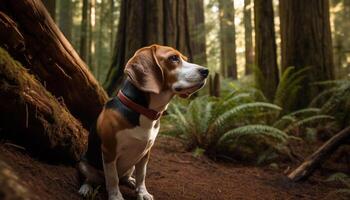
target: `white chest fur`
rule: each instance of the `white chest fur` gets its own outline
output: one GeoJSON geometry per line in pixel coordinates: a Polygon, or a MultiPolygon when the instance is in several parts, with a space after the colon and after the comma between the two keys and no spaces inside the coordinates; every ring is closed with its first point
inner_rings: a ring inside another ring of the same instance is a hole
{"type": "Polygon", "coordinates": [[[150,149],[153,145],[156,137],[159,131],[159,121],[152,121],[142,115],[140,117],[140,126],[137,126],[131,129],[126,129],[117,133],[116,138],[117,143],[116,146],[116,162],[119,176],[124,176],[126,172],[134,166],[150,149]]]}

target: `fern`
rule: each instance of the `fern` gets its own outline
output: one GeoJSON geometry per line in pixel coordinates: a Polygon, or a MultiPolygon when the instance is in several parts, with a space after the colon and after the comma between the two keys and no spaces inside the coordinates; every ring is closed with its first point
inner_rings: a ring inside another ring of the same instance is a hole
{"type": "Polygon", "coordinates": [[[281,108],[280,107],[273,104],[262,102],[255,102],[253,103],[248,103],[244,104],[234,107],[229,110],[225,112],[216,119],[209,128],[209,132],[218,131],[222,130],[223,129],[234,120],[240,118],[240,119],[247,115],[249,111],[269,109],[277,111],[277,112],[281,110],[281,108]]]}
{"type": "Polygon", "coordinates": [[[234,138],[238,139],[239,137],[250,136],[260,137],[262,136],[274,139],[275,140],[284,143],[288,140],[289,136],[287,134],[280,130],[266,125],[249,125],[245,126],[239,127],[229,131],[222,135],[218,141],[218,145],[222,145],[227,141],[230,139],[234,138]]]}
{"type": "Polygon", "coordinates": [[[290,125],[283,130],[287,133],[288,133],[292,130],[296,128],[303,127],[303,126],[312,125],[316,123],[318,124],[322,122],[329,121],[335,120],[334,119],[334,117],[327,115],[315,115],[296,122],[290,125]]]}

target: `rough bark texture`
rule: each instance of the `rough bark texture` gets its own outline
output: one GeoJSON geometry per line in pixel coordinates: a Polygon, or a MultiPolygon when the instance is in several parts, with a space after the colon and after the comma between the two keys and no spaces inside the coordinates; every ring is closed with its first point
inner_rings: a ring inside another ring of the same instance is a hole
{"type": "Polygon", "coordinates": [[[314,170],[322,164],[339,146],[345,142],[350,139],[350,127],[347,127],[334,136],[330,139],[324,144],[315,152],[310,156],[296,169],[288,175],[288,178],[292,180],[293,181],[299,181],[304,180],[310,176],[314,171],[314,170]]]}
{"type": "Polygon", "coordinates": [[[85,127],[88,127],[97,117],[103,105],[107,99],[107,96],[96,80],[89,71],[86,66],[49,16],[41,1],[33,0],[14,1],[10,0],[2,0],[0,7],[0,26],[7,27],[4,29],[0,29],[0,34],[7,37],[0,37],[0,46],[5,47],[14,58],[19,61],[31,71],[46,88],[50,92],[58,98],[62,98],[65,104],[72,114],[82,122],[85,127]]]}
{"type": "Polygon", "coordinates": [[[121,0],[121,11],[115,45],[115,52],[112,64],[109,70],[105,86],[109,94],[112,94],[120,84],[123,74],[124,66],[128,59],[132,57],[136,50],[144,46],[156,43],[162,45],[170,46],[176,48],[191,59],[193,58],[189,33],[188,6],[188,1],[184,0],[180,1],[175,1],[167,0],[163,1],[153,0],[149,1],[131,0],[121,0]]]}
{"type": "Polygon", "coordinates": [[[303,84],[299,100],[297,103],[300,106],[304,106],[309,102],[311,98],[318,94],[322,88],[310,87],[310,83],[325,80],[334,79],[333,66],[332,46],[329,13],[329,0],[284,0],[280,2],[280,10],[281,28],[282,68],[283,70],[290,66],[294,66],[298,69],[307,67],[311,67],[303,84]]]}
{"type": "Polygon", "coordinates": [[[89,5],[88,0],[83,0],[82,13],[81,33],[80,44],[80,49],[79,53],[82,59],[86,62],[88,61],[88,23],[89,5]]]}
{"type": "Polygon", "coordinates": [[[71,41],[72,37],[72,19],[73,21],[72,14],[72,4],[71,0],[60,0],[59,3],[59,25],[60,29],[68,40],[71,41]]]}
{"type": "Polygon", "coordinates": [[[215,73],[214,76],[210,76],[209,79],[209,95],[211,96],[220,97],[220,77],[219,73],[215,73]]]}
{"type": "Polygon", "coordinates": [[[221,66],[221,72],[223,76],[232,78],[233,79],[237,79],[237,74],[236,51],[235,30],[234,3],[232,0],[219,0],[219,10],[220,28],[220,32],[221,66]]]}
{"type": "Polygon", "coordinates": [[[0,198],[3,200],[20,200],[35,199],[39,200],[40,198],[38,197],[30,191],[28,189],[20,178],[7,163],[2,160],[0,160],[0,186],[1,184],[0,191],[0,198]]]}
{"type": "Polygon", "coordinates": [[[263,92],[269,99],[273,99],[278,83],[279,79],[279,75],[277,63],[276,44],[275,40],[274,21],[274,15],[273,11],[272,0],[254,0],[254,8],[255,34],[255,58],[256,66],[260,71],[262,76],[264,76],[259,78],[264,81],[257,83],[261,88],[263,92]]]}
{"type": "Polygon", "coordinates": [[[206,55],[206,37],[204,13],[204,4],[203,0],[189,0],[188,3],[188,10],[189,30],[191,46],[191,51],[193,56],[192,61],[197,64],[204,66],[208,65],[207,64],[206,55]]]}
{"type": "Polygon", "coordinates": [[[56,0],[42,0],[42,1],[44,4],[47,10],[49,11],[50,15],[55,22],[56,16],[56,0]]]}
{"type": "Polygon", "coordinates": [[[71,115],[64,105],[62,105],[36,80],[34,76],[30,75],[24,67],[10,57],[10,56],[4,49],[0,48],[0,117],[0,129],[2,138],[8,138],[25,145],[35,150],[44,156],[51,157],[59,157],[64,160],[74,161],[79,160],[87,144],[87,132],[82,126],[80,122],[71,115]]]}
{"type": "Polygon", "coordinates": [[[253,43],[253,39],[252,32],[253,34],[252,19],[252,4],[251,0],[244,0],[244,19],[245,39],[245,75],[251,74],[254,62],[254,54],[253,43]]]}

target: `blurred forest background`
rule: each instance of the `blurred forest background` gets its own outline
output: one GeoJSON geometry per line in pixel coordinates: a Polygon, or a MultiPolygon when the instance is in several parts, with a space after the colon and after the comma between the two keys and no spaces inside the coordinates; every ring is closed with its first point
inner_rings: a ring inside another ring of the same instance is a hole
{"type": "MultiPolygon", "coordinates": [[[[281,35],[285,32],[292,34],[290,29],[282,30],[281,18],[288,18],[283,12],[294,8],[284,8],[280,5],[278,0],[269,1],[239,0],[200,0],[188,1],[186,5],[179,1],[147,1],[143,2],[135,1],[105,0],[44,0],[57,24],[100,82],[108,86],[108,78],[111,74],[111,64],[115,68],[120,68],[137,48],[154,43],[158,43],[173,46],[188,55],[190,59],[211,69],[211,72],[217,72],[225,78],[238,79],[243,79],[253,71],[253,66],[258,64],[258,51],[276,53],[271,57],[262,57],[270,68],[277,68],[277,75],[287,66],[282,61],[282,51],[281,35]],[[116,62],[116,56],[120,56],[125,53],[124,62],[116,62]],[[191,44],[179,44],[182,37],[191,44]],[[263,47],[259,46],[259,39],[263,37],[263,47]],[[141,36],[141,31],[153,33],[141,36]],[[268,45],[269,41],[276,44],[268,45]],[[265,25],[259,27],[259,23],[265,25]],[[176,26],[179,30],[175,32],[176,26]],[[118,39],[126,43],[121,43],[118,39]]],[[[348,29],[350,25],[350,2],[343,0],[331,0],[328,2],[322,2],[299,3],[302,4],[310,4],[310,12],[315,9],[324,9],[315,11],[315,15],[308,13],[309,20],[323,20],[330,23],[332,43],[329,43],[333,57],[334,64],[328,64],[330,68],[334,68],[334,78],[345,78],[349,72],[350,45],[348,29]],[[317,19],[323,14],[322,19],[317,19]]],[[[296,28],[301,30],[306,21],[300,21],[296,28]]],[[[301,15],[299,11],[293,15],[301,15]]],[[[313,41],[318,44],[323,41],[313,41]]],[[[314,28],[323,28],[316,25],[314,28]]],[[[306,63],[310,65],[314,63],[306,63]]]]}

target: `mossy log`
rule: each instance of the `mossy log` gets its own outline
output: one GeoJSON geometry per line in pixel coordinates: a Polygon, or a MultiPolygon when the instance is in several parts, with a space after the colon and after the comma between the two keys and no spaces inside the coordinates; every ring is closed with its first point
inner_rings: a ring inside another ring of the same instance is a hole
{"type": "Polygon", "coordinates": [[[89,70],[87,66],[81,59],[54,22],[40,0],[23,0],[19,1],[9,0],[1,0],[0,7],[0,46],[6,49],[12,57],[21,62],[25,67],[29,69],[46,88],[50,92],[58,98],[62,98],[67,107],[72,114],[83,123],[84,127],[88,128],[96,119],[108,97],[101,86],[98,83],[89,70]]]}
{"type": "Polygon", "coordinates": [[[75,161],[79,159],[86,149],[88,132],[83,127],[80,122],[71,115],[63,103],[56,100],[34,76],[30,75],[24,67],[18,62],[11,58],[9,54],[4,49],[0,48],[0,130],[1,138],[8,138],[14,140],[19,143],[29,147],[44,156],[57,158],[58,157],[66,161],[75,161]]]}
{"type": "Polygon", "coordinates": [[[18,176],[8,164],[1,160],[0,161],[0,186],[1,184],[0,191],[0,198],[3,200],[20,200],[35,199],[39,199],[35,194],[28,190],[28,189],[18,176]]]}

